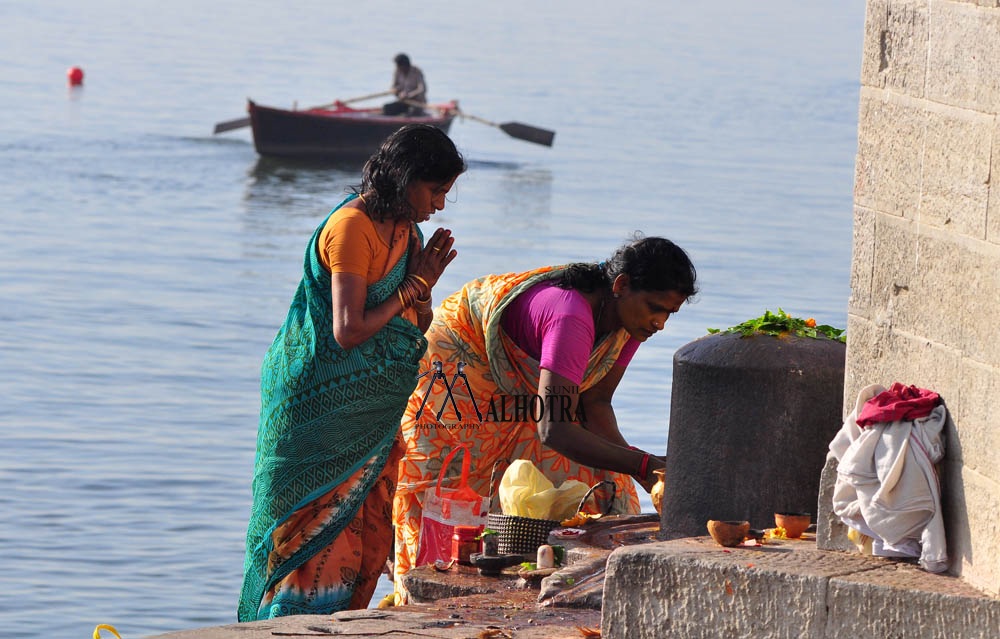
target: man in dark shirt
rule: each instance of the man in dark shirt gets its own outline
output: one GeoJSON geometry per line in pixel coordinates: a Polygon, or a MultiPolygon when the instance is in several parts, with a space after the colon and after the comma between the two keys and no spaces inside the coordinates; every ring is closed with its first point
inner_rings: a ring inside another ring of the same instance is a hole
{"type": "Polygon", "coordinates": [[[409,56],[400,52],[394,59],[396,67],[393,77],[392,90],[395,94],[398,101],[384,105],[383,110],[384,115],[403,115],[414,116],[425,115],[424,109],[406,103],[406,101],[421,103],[426,103],[426,86],[422,71],[410,62],[409,56]]]}

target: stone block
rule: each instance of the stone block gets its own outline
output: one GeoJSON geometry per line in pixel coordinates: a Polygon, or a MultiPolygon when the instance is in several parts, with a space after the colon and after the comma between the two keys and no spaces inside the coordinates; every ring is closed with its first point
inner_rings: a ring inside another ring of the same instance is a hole
{"type": "Polygon", "coordinates": [[[996,637],[1000,623],[1000,601],[986,596],[958,579],[926,573],[908,564],[894,564],[829,580],[827,627],[827,637],[956,637],[985,639],[996,637]]]}
{"type": "MultiPolygon", "coordinates": [[[[971,359],[982,362],[1000,362],[1000,342],[994,319],[1000,305],[1000,249],[995,245],[966,238],[888,215],[876,214],[871,304],[867,315],[863,315],[850,308],[851,312],[874,321],[876,325],[917,335],[960,352],[971,359]]],[[[864,265],[853,265],[852,269],[864,269],[864,265]]]]}
{"type": "MultiPolygon", "coordinates": [[[[976,254],[967,250],[960,238],[941,230],[910,223],[909,228],[915,242],[901,270],[907,272],[909,284],[907,289],[891,299],[889,304],[895,304],[894,327],[925,338],[956,350],[962,350],[968,339],[967,333],[969,320],[966,307],[983,304],[969,295],[956,295],[956,290],[971,289],[978,272],[979,260],[976,254]],[[912,234],[917,228],[921,229],[919,235],[912,234]]],[[[885,273],[890,279],[894,275],[885,273]]],[[[884,268],[892,268],[887,263],[884,268]]]]}
{"type": "Polygon", "coordinates": [[[501,577],[486,578],[477,576],[474,569],[463,567],[450,571],[438,571],[433,566],[428,565],[414,568],[401,577],[403,586],[409,595],[409,600],[414,603],[424,603],[443,599],[495,592],[502,589],[505,584],[516,580],[516,575],[505,574],[501,577]]]}
{"type": "Polygon", "coordinates": [[[976,76],[978,72],[976,58],[980,45],[974,40],[979,33],[980,11],[971,3],[964,4],[949,1],[931,0],[930,7],[935,27],[930,34],[927,53],[928,59],[926,82],[927,97],[945,104],[972,108],[975,104],[976,90],[976,76]]]}
{"type": "Polygon", "coordinates": [[[980,362],[1000,367],[1000,334],[996,319],[1000,309],[1000,246],[976,241],[963,252],[966,256],[963,262],[964,270],[954,274],[952,290],[960,293],[952,297],[953,303],[957,302],[962,321],[963,339],[960,346],[965,356],[980,362]]]}
{"type": "Polygon", "coordinates": [[[590,560],[573,563],[542,579],[537,600],[542,605],[556,607],[602,609],[604,579],[608,555],[603,555],[590,560]]]}
{"type": "Polygon", "coordinates": [[[920,101],[862,86],[859,110],[858,147],[855,171],[855,202],[860,206],[896,215],[915,217],[920,199],[921,162],[926,125],[926,116],[920,101]]]}
{"type": "Polygon", "coordinates": [[[849,311],[863,317],[868,317],[871,301],[871,290],[874,266],[875,228],[876,212],[860,207],[854,207],[853,243],[850,282],[851,293],[848,304],[849,311]]]}
{"type": "Polygon", "coordinates": [[[987,241],[996,244],[1000,244],[1000,116],[994,123],[992,140],[991,163],[991,181],[988,199],[987,214],[987,241]]]}
{"type": "Polygon", "coordinates": [[[862,85],[875,88],[885,88],[885,71],[889,68],[886,43],[888,27],[887,22],[888,0],[868,0],[866,4],[866,10],[862,48],[861,73],[861,79],[862,85]]]}
{"type": "Polygon", "coordinates": [[[819,493],[817,505],[817,529],[816,538],[817,548],[824,550],[834,550],[848,552],[855,552],[856,548],[847,536],[848,528],[832,510],[833,491],[837,476],[838,461],[832,455],[828,457],[821,476],[819,493]]]}
{"type": "Polygon", "coordinates": [[[928,103],[919,222],[980,239],[986,238],[986,212],[989,188],[992,136],[994,128],[994,117],[970,111],[928,103]]]}
{"type": "MultiPolygon", "coordinates": [[[[967,339],[963,333],[966,320],[962,308],[968,298],[954,296],[956,276],[968,278],[973,258],[954,244],[947,233],[892,216],[878,214],[876,218],[874,266],[872,280],[872,303],[868,317],[884,328],[902,331],[959,350],[967,339]]],[[[888,336],[880,335],[878,339],[885,341],[888,336]]]]}
{"type": "MultiPolygon", "coordinates": [[[[1000,40],[997,36],[1000,20],[998,12],[982,9],[970,3],[962,3],[949,0],[930,0],[930,11],[933,23],[927,48],[928,54],[925,95],[928,99],[942,103],[994,114],[1000,110],[1000,76],[996,71],[1000,66],[1000,40]]],[[[988,6],[997,6],[991,2],[988,6]]]]}
{"type": "Polygon", "coordinates": [[[891,337],[891,358],[887,359],[888,383],[898,381],[937,391],[946,403],[950,411],[959,409],[961,401],[960,389],[962,384],[959,374],[960,354],[955,350],[917,336],[895,332],[891,337]]]}
{"type": "Polygon", "coordinates": [[[797,637],[836,639],[847,637],[995,638],[1000,624],[1000,600],[957,578],[927,573],[908,563],[844,553],[818,550],[809,542],[784,542],[780,545],[722,550],[704,536],[617,549],[610,557],[605,585],[602,633],[605,638],[712,638],[797,637]]]}
{"type": "Polygon", "coordinates": [[[940,469],[941,473],[944,513],[949,556],[952,563],[951,571],[962,576],[966,582],[993,595],[1000,594],[1000,484],[991,480],[959,463],[946,460],[940,469]]]}
{"type": "Polygon", "coordinates": [[[940,394],[951,412],[960,411],[961,399],[960,390],[963,383],[959,376],[961,356],[957,351],[940,345],[924,338],[892,329],[888,324],[868,323],[861,319],[848,316],[848,360],[845,372],[845,383],[850,385],[852,395],[845,395],[844,408],[852,407],[859,389],[871,383],[879,383],[887,387],[896,382],[931,389],[940,394]]]}
{"type": "Polygon", "coordinates": [[[866,14],[861,76],[862,83],[867,86],[889,89],[916,97],[923,97],[927,54],[927,28],[928,0],[868,0],[866,14]]]}
{"type": "Polygon", "coordinates": [[[876,355],[880,352],[881,344],[879,337],[882,333],[888,334],[888,330],[883,330],[867,319],[849,313],[847,324],[847,354],[845,368],[845,380],[842,421],[850,410],[860,389],[872,382],[873,369],[871,363],[876,355]]]}
{"type": "Polygon", "coordinates": [[[793,542],[792,547],[813,549],[793,550],[789,547],[765,547],[759,550],[736,548],[728,551],[717,546],[709,538],[699,537],[621,548],[610,555],[605,583],[602,636],[613,639],[634,639],[672,637],[699,638],[719,637],[820,638],[825,636],[827,578],[881,565],[881,561],[870,558],[818,551],[809,542],[793,542]]]}
{"type": "Polygon", "coordinates": [[[838,341],[790,336],[779,338],[763,334],[745,338],[733,333],[705,336],[683,346],[675,352],[671,398],[671,424],[664,481],[666,486],[684,486],[684,490],[666,490],[662,502],[661,534],[666,538],[705,534],[708,519],[748,520],[755,529],[773,525],[775,511],[813,512],[819,480],[829,443],[841,425],[845,346],[838,341]]]}
{"type": "Polygon", "coordinates": [[[874,266],[872,279],[871,318],[878,324],[887,325],[891,328],[902,328],[908,330],[912,328],[913,307],[922,303],[916,292],[919,281],[919,267],[918,238],[915,225],[905,220],[882,214],[877,216],[875,221],[874,266]]]}
{"type": "Polygon", "coordinates": [[[948,459],[960,459],[966,467],[979,473],[992,481],[1000,483],[1000,407],[997,400],[1000,396],[1000,368],[984,365],[964,357],[960,364],[960,376],[962,380],[961,397],[958,410],[952,416],[957,427],[957,440],[951,432],[946,433],[946,445],[949,449],[948,459]],[[950,449],[956,449],[953,456],[950,449]]]}

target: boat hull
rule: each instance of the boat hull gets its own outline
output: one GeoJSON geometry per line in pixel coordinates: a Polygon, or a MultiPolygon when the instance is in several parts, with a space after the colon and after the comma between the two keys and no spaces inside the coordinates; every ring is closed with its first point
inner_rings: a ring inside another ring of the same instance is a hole
{"type": "Polygon", "coordinates": [[[454,118],[454,113],[416,117],[385,116],[376,110],[354,110],[345,107],[337,110],[292,111],[261,106],[250,101],[248,105],[255,148],[260,155],[346,161],[364,160],[374,153],[388,136],[406,124],[423,123],[432,125],[447,133],[454,118]]]}

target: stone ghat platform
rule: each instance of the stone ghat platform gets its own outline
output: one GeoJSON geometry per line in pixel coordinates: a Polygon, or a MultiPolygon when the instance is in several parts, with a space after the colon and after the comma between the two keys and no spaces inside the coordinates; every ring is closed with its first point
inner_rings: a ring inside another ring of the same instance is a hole
{"type": "Polygon", "coordinates": [[[445,639],[552,639],[593,637],[598,628],[605,639],[684,638],[790,638],[829,639],[849,637],[1000,638],[1000,599],[984,594],[956,578],[927,573],[912,564],[835,551],[817,550],[814,535],[757,546],[719,547],[708,537],[691,537],[662,542],[653,541],[656,524],[645,516],[595,526],[585,538],[566,544],[568,566],[538,583],[525,583],[512,567],[499,577],[482,577],[472,568],[455,566],[445,572],[426,566],[409,572],[404,581],[415,603],[406,607],[339,612],[332,616],[302,616],[173,632],[152,639],[260,639],[278,637],[423,637],[445,639]]]}
{"type": "Polygon", "coordinates": [[[605,580],[602,634],[606,639],[685,638],[808,638],[813,639],[918,637],[922,639],[952,637],[992,639],[1000,637],[1000,600],[978,591],[957,578],[928,573],[911,564],[841,552],[817,550],[812,537],[798,541],[789,540],[758,547],[722,548],[706,537],[685,538],[618,549],[609,558],[605,580]]]}
{"type": "Polygon", "coordinates": [[[535,601],[536,591],[521,591],[502,594],[495,592],[383,610],[377,609],[338,612],[333,615],[307,615],[173,632],[148,639],[278,639],[282,637],[363,637],[463,639],[580,639],[588,631],[599,632],[601,612],[594,610],[572,609],[539,609],[535,601]]]}

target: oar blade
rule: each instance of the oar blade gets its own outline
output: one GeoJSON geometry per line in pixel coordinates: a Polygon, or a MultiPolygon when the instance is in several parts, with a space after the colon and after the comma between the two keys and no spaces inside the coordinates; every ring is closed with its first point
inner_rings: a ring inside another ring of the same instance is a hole
{"type": "Polygon", "coordinates": [[[212,134],[216,134],[227,131],[248,126],[252,123],[249,117],[246,117],[217,123],[212,134]]]}
{"type": "Polygon", "coordinates": [[[555,132],[517,122],[507,122],[499,125],[499,128],[512,137],[542,145],[551,147],[553,144],[555,132]]]}

